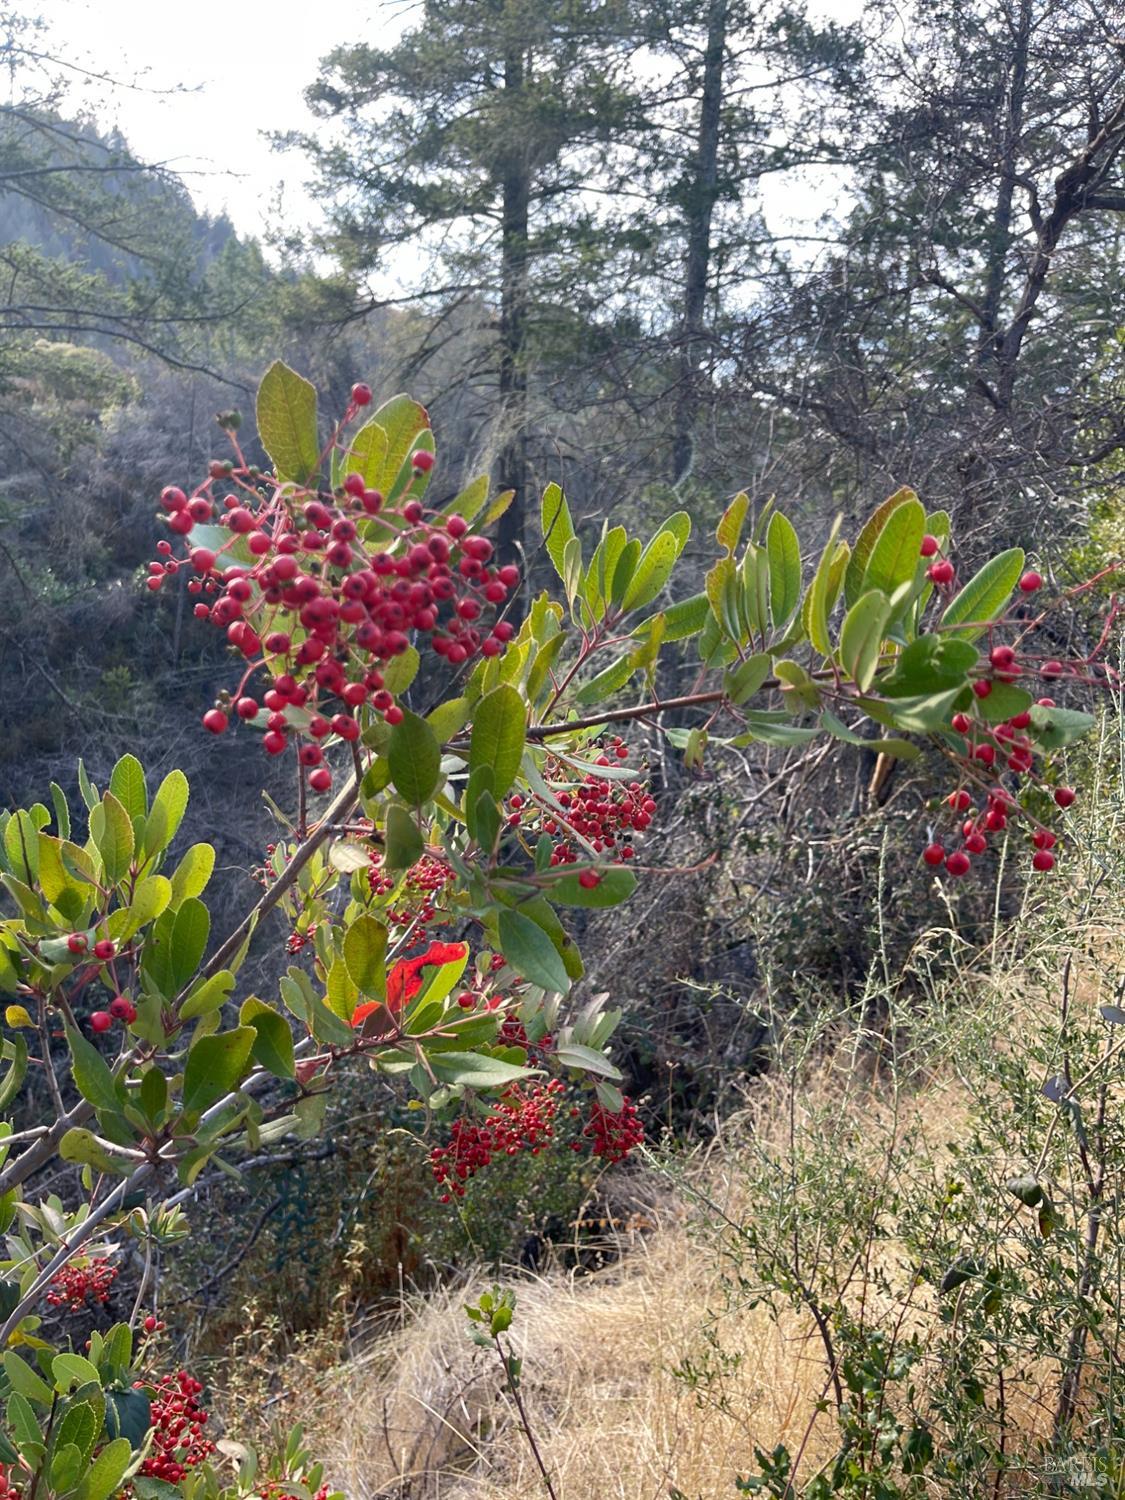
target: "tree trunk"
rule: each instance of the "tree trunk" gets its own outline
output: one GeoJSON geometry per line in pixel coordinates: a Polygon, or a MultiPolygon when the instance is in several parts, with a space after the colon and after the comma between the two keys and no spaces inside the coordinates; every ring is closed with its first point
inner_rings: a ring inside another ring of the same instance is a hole
{"type": "Polygon", "coordinates": [[[707,13],[707,31],[697,143],[685,215],[687,228],[684,282],[684,303],[678,366],[678,382],[673,423],[672,452],[673,483],[680,483],[691,470],[694,449],[693,434],[701,402],[698,361],[704,345],[703,334],[711,255],[711,224],[717,193],[719,147],[729,0],[710,0],[707,13]]]}
{"type": "MultiPolygon", "coordinates": [[[[499,384],[502,443],[496,466],[499,488],[515,490],[515,499],[500,521],[498,539],[501,562],[521,562],[528,481],[527,446],[527,381],[526,352],[528,309],[528,257],[530,172],[526,151],[521,141],[513,141],[503,168],[502,192],[500,358],[499,384]]],[[[504,89],[517,95],[524,89],[526,65],[522,51],[514,44],[505,55],[504,89]]],[[[518,119],[518,107],[509,112],[518,119]]]]}

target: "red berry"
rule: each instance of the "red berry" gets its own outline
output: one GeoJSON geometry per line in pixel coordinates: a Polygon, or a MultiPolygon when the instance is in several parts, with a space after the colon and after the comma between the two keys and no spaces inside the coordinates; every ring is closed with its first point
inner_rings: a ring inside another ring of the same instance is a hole
{"type": "Polygon", "coordinates": [[[600,885],[602,878],[595,870],[585,869],[578,874],[578,884],[585,889],[595,889],[600,885]]]}
{"type": "Polygon", "coordinates": [[[976,679],[972,685],[972,690],[977,697],[982,699],[988,697],[992,691],[992,682],[986,679],[976,679]]]}
{"type": "Polygon", "coordinates": [[[403,711],[397,704],[393,704],[384,711],[384,717],[387,723],[395,726],[402,722],[403,716],[403,711]]]}
{"type": "Polygon", "coordinates": [[[937,866],[943,863],[945,856],[945,851],[941,844],[935,842],[927,846],[923,851],[923,858],[926,863],[931,866],[937,866]]]}
{"type": "Polygon", "coordinates": [[[1054,867],[1055,861],[1054,855],[1045,849],[1038,849],[1034,855],[1032,860],[1032,864],[1035,870],[1042,872],[1048,872],[1054,867]]]}
{"type": "Polygon", "coordinates": [[[219,734],[225,731],[228,726],[228,717],[223,711],[217,708],[213,708],[204,714],[202,720],[203,726],[213,734],[219,734]]]}
{"type": "Polygon", "coordinates": [[[113,958],[116,952],[116,945],[111,939],[101,939],[95,943],[93,951],[95,957],[102,961],[107,961],[113,958]]]}
{"type": "Polygon", "coordinates": [[[962,713],[958,713],[953,716],[951,723],[953,729],[959,733],[965,734],[969,731],[971,724],[970,718],[962,713]]]}
{"type": "Polygon", "coordinates": [[[931,565],[927,572],[928,577],[935,583],[942,585],[948,585],[953,581],[955,574],[954,565],[947,559],[943,559],[931,565]]]}
{"type": "Polygon", "coordinates": [[[1028,570],[1019,580],[1019,589],[1025,593],[1032,593],[1038,590],[1042,586],[1043,580],[1040,574],[1032,570],[1028,570]]]}
{"type": "Polygon", "coordinates": [[[939,543],[937,538],[931,534],[925,534],[922,539],[920,549],[920,555],[925,558],[934,556],[939,551],[939,543]]]}
{"type": "Polygon", "coordinates": [[[950,794],[947,800],[950,807],[957,811],[966,811],[971,805],[971,796],[966,790],[960,789],[950,794]]]}
{"type": "Polygon", "coordinates": [[[967,874],[971,866],[971,862],[967,854],[961,851],[955,851],[948,856],[945,863],[946,870],[951,877],[959,878],[967,874]]]}
{"type": "Polygon", "coordinates": [[[979,854],[985,852],[987,846],[987,842],[984,836],[978,832],[972,832],[965,840],[965,847],[968,852],[972,854],[979,854]]]}
{"type": "Polygon", "coordinates": [[[235,712],[240,719],[246,720],[253,719],[259,711],[259,706],[256,700],[250,697],[240,697],[235,704],[235,712]]]}
{"type": "Polygon", "coordinates": [[[108,1009],[111,1016],[130,1025],[136,1018],[136,1009],[129,997],[118,995],[110,1003],[108,1009]]]}
{"type": "Polygon", "coordinates": [[[1041,674],[1044,678],[1051,679],[1057,678],[1063,675],[1064,669],[1062,662],[1053,659],[1044,662],[1041,668],[1041,674]]]}
{"type": "Polygon", "coordinates": [[[103,1033],[109,1030],[112,1025],[112,1017],[108,1011],[99,1010],[92,1013],[90,1017],[90,1025],[92,1030],[96,1033],[103,1033]]]}
{"type": "Polygon", "coordinates": [[[275,755],[285,751],[287,744],[287,737],[282,731],[272,729],[263,736],[263,746],[268,754],[275,755]]]}
{"type": "Polygon", "coordinates": [[[370,404],[373,398],[371,389],[367,384],[360,382],[353,385],[351,392],[351,402],[358,407],[364,407],[370,404]]]}
{"type": "Polygon", "coordinates": [[[86,953],[88,946],[88,940],[85,934],[79,933],[71,933],[67,939],[67,945],[68,949],[72,954],[79,955],[86,953]]]}
{"type": "Polygon", "coordinates": [[[157,1319],[151,1314],[145,1317],[143,1321],[143,1328],[146,1333],[151,1333],[157,1330],[157,1319]]]}
{"type": "Polygon", "coordinates": [[[418,449],[411,455],[411,465],[416,474],[427,474],[433,469],[435,462],[435,455],[423,449],[418,449]]]}
{"type": "Polygon", "coordinates": [[[331,773],[327,767],[321,767],[311,772],[309,779],[309,784],[312,789],[319,793],[327,792],[331,786],[331,773]]]}
{"type": "Polygon", "coordinates": [[[1057,788],[1054,793],[1054,800],[1059,807],[1064,809],[1072,805],[1076,798],[1076,791],[1072,788],[1063,786],[1057,788]]]}

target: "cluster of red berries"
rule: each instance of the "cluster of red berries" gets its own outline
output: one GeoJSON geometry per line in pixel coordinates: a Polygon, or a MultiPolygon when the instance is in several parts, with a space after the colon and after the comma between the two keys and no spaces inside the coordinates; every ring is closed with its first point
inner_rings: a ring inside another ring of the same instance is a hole
{"type": "MultiPolygon", "coordinates": [[[[603,1159],[608,1163],[615,1163],[625,1159],[634,1149],[643,1143],[644,1129],[633,1101],[624,1098],[622,1109],[616,1112],[608,1111],[597,1099],[593,1103],[588,1121],[581,1133],[582,1138],[589,1144],[592,1154],[603,1159]]],[[[582,1149],[582,1140],[574,1143],[572,1149],[582,1149]]]]}
{"type": "MultiPolygon", "coordinates": [[[[175,1484],[216,1451],[216,1444],[203,1434],[210,1414],[200,1406],[199,1397],[203,1389],[202,1383],[181,1369],[174,1374],[164,1375],[157,1383],[150,1415],[153,1432],[152,1453],[141,1465],[139,1474],[175,1484]]],[[[135,1388],[143,1389],[146,1383],[138,1381],[135,1388]]]]}
{"type": "Polygon", "coordinates": [[[23,1489],[12,1480],[14,1469],[0,1462],[0,1500],[23,1500],[23,1489]]]}
{"type": "Polygon", "coordinates": [[[203,725],[216,734],[227,729],[231,713],[247,721],[265,717],[264,749],[271,755],[283,752],[294,734],[300,737],[299,757],[314,791],[326,792],[332,783],[321,745],[331,734],[353,743],[361,731],[354,714],[365,703],[394,724],[403,716],[378,669],[408,649],[411,634],[428,637],[432,650],[456,667],[475,655],[498,656],[515,631],[506,621],[483,625],[486,614],[504,604],[521,579],[515,565],[494,566],[492,542],[472,532],[463,517],[430,512],[410,492],[433,469],[433,454],[421,448],[411,456],[411,480],[393,508],[354,471],[332,493],[282,485],[251,467],[212,463],[208,479],[190,497],[173,485],[160,496],[172,531],[186,538],[197,524],[218,522],[232,534],[218,550],[198,545],[177,561],[169,541],[158,543],[162,558],[150,565],[149,589],[158,590],[167,576],[190,566],[189,592],[202,595],[193,612],[220,629],[248,663],[236,693],[204,714],[203,725]],[[252,675],[266,667],[273,677],[260,701],[246,690],[252,675]],[[330,717],[318,711],[323,696],[336,699],[343,708],[330,717]],[[235,486],[218,505],[211,491],[218,480],[235,486]]]}
{"type": "Polygon", "coordinates": [[[89,1021],[91,1029],[98,1034],[104,1033],[111,1028],[115,1020],[122,1022],[125,1026],[132,1025],[137,1019],[137,1009],[129,996],[117,995],[110,1001],[107,1009],[94,1011],[90,1016],[89,1021]]]}
{"type": "Polygon", "coordinates": [[[447,1204],[453,1196],[464,1196],[464,1183],[499,1155],[515,1156],[526,1150],[536,1156],[554,1136],[554,1123],[565,1087],[558,1079],[510,1089],[479,1122],[463,1116],[454,1122],[448,1147],[435,1146],[430,1153],[431,1170],[435,1181],[442,1190],[440,1201],[447,1204]]]}
{"type": "Polygon", "coordinates": [[[89,1303],[104,1304],[108,1301],[111,1289],[118,1275],[118,1268],[105,1259],[93,1259],[84,1265],[71,1264],[63,1267],[52,1278],[45,1299],[49,1306],[76,1312],[81,1310],[89,1303]]]}
{"type": "MultiPolygon", "coordinates": [[[[442,898],[455,877],[453,869],[444,860],[426,855],[407,871],[400,894],[400,905],[386,908],[385,916],[391,925],[401,927],[415,927],[418,942],[426,938],[428,926],[442,907],[442,898]]],[[[372,854],[368,878],[369,888],[375,896],[385,895],[396,887],[397,881],[383,869],[380,854],[372,854]]]]}
{"type": "MultiPolygon", "coordinates": [[[[646,784],[638,779],[626,783],[590,772],[576,785],[566,779],[568,770],[562,762],[549,761],[545,772],[556,789],[554,796],[563,812],[527,799],[518,793],[509,798],[508,826],[513,829],[535,826],[556,841],[550,859],[551,866],[575,863],[581,857],[576,837],[617,863],[634,859],[633,835],[647,830],[658,807],[646,784]]],[[[629,749],[621,738],[614,736],[602,748],[594,764],[607,768],[628,760],[629,749]]],[[[601,878],[595,870],[583,870],[578,878],[585,887],[594,888],[601,878]]]]}
{"type": "Polygon", "coordinates": [[[291,956],[297,955],[310,943],[315,942],[315,938],[318,927],[318,923],[310,923],[304,931],[293,930],[286,941],[286,953],[291,956]]]}

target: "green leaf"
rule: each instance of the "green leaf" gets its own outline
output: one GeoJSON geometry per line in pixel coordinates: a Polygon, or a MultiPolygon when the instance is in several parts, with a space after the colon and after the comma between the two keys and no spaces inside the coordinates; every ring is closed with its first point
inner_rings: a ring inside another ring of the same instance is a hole
{"type": "Polygon", "coordinates": [[[206,1015],[221,1008],[234,988],[235,976],[228,970],[223,969],[206,979],[189,993],[179,1011],[180,1019],[185,1021],[206,1015]]]}
{"type": "Polygon", "coordinates": [[[886,626],[891,610],[891,602],[880,589],[872,589],[861,597],[848,611],[841,629],[839,651],[840,661],[851,679],[861,691],[866,691],[876,675],[886,626]]]}
{"type": "Polygon", "coordinates": [[[498,921],[499,943],[505,958],[522,977],[548,991],[563,993],[569,990],[570,980],[561,956],[554,944],[540,926],[519,911],[506,909],[500,912],[498,921]]]}
{"type": "Polygon", "coordinates": [[[838,560],[840,553],[836,543],[842,519],[836,517],[805,600],[805,630],[815,650],[825,657],[831,656],[831,643],[828,631],[828,618],[835,603],[839,572],[838,560]]]}
{"type": "Polygon", "coordinates": [[[132,1448],[141,1449],[151,1424],[151,1406],[148,1397],[140,1390],[106,1391],[106,1429],[116,1438],[120,1437],[130,1441],[132,1448]]]}
{"type": "Polygon", "coordinates": [[[1084,736],[1094,727],[1096,720],[1092,715],[1079,711],[1055,707],[1051,708],[1036,705],[1030,708],[1032,737],[1046,749],[1055,750],[1063,747],[1084,736]]]}
{"type": "Polygon", "coordinates": [[[552,1059],[562,1066],[587,1072],[614,1082],[620,1081],[622,1074],[603,1053],[591,1047],[575,1043],[562,1043],[552,1050],[552,1059]]]}
{"type": "Polygon", "coordinates": [[[946,627],[958,626],[967,623],[980,623],[981,629],[956,631],[960,639],[971,641],[981,635],[986,624],[998,616],[1006,606],[1023,570],[1025,555],[1021,548],[1012,548],[989,560],[960,591],[947,608],[942,618],[942,625],[946,627]]]}
{"type": "Polygon", "coordinates": [[[903,505],[917,498],[913,490],[903,487],[893,494],[877,508],[861,530],[847,565],[844,581],[845,602],[850,607],[864,591],[864,583],[868,564],[883,530],[894,511],[903,505]]]}
{"type": "Polygon", "coordinates": [[[315,387],[281,361],[276,361],[267,371],[258,389],[256,408],[258,434],[264,448],[274,464],[280,480],[305,483],[317,473],[320,453],[317,429],[317,400],[315,387]]]}
{"type": "Polygon", "coordinates": [[[137,820],[146,817],[148,809],[147,789],[144,770],[139,761],[134,756],[127,754],[116,763],[111,774],[110,790],[124,808],[130,819],[137,820]]]}
{"type": "Polygon", "coordinates": [[[780,712],[750,710],[744,712],[743,719],[747,727],[745,732],[732,739],[730,743],[737,747],[757,742],[780,748],[786,748],[805,744],[819,735],[819,728],[793,725],[788,714],[780,712]]]}
{"type": "Polygon", "coordinates": [[[12,1390],[40,1405],[50,1406],[53,1399],[52,1388],[32,1366],[13,1351],[9,1350],[3,1354],[3,1369],[12,1390]]]}
{"type": "MultiPolygon", "coordinates": [[[[110,790],[103,795],[100,807],[103,814],[95,841],[103,862],[107,883],[114,885],[121,881],[128,872],[134,854],[134,830],[132,821],[124,806],[110,790]]],[[[93,832],[95,824],[93,817],[90,825],[93,832]]]]}
{"type": "Polygon", "coordinates": [[[881,754],[900,759],[916,759],[920,754],[920,748],[911,741],[900,739],[870,739],[850,729],[830,711],[825,710],[821,716],[821,726],[834,737],[851,745],[862,748],[872,753],[881,754]]]}
{"type": "Polygon", "coordinates": [[[209,882],[214,867],[216,855],[212,845],[205,843],[198,843],[190,847],[184,854],[172,876],[172,892],[170,906],[177,909],[186,899],[200,896],[209,882]]]}
{"type": "Polygon", "coordinates": [[[424,854],[424,841],[415,819],[401,804],[392,802],[387,808],[384,837],[385,841],[384,862],[388,871],[400,871],[412,867],[424,854]]]}
{"type": "Polygon", "coordinates": [[[143,843],[143,852],[147,857],[168,847],[178,830],[189,800],[189,784],[182,770],[174,769],[166,775],[156,793],[146,827],[143,843]]]}
{"type": "Polygon", "coordinates": [[[391,731],[387,752],[392,782],[404,800],[419,807],[431,797],[441,781],[441,750],[433,731],[425,720],[408,710],[404,710],[402,719],[391,731]]]}
{"type": "Polygon", "coordinates": [[[527,709],[521,695],[514,687],[505,683],[494,689],[480,700],[474,713],[469,752],[470,774],[485,767],[491,770],[491,791],[496,798],[502,798],[514,782],[522,760],[526,736],[527,709]]]}
{"type": "Polygon", "coordinates": [[[343,959],[352,981],[361,993],[369,996],[382,995],[385,989],[385,959],[388,936],[386,927],[370,914],[364,912],[352,922],[345,933],[343,943],[343,959]]]}
{"type": "Polygon", "coordinates": [[[100,1173],[130,1173],[138,1164],[134,1158],[112,1153],[90,1131],[80,1127],[73,1127],[65,1133],[58,1147],[59,1157],[65,1161],[90,1166],[100,1173]]]}
{"type": "Polygon", "coordinates": [[[95,1458],[86,1476],[79,1494],[79,1500],[108,1500],[119,1488],[132,1459],[132,1448],[127,1438],[119,1437],[106,1444],[95,1458]]]}
{"type": "Polygon", "coordinates": [[[1000,723],[1031,708],[1033,701],[1032,695],[1024,689],[1004,681],[994,679],[990,694],[983,698],[974,698],[973,707],[978,718],[988,723],[1000,723]]]}
{"type": "Polygon", "coordinates": [[[702,631],[711,613],[709,600],[706,593],[698,593],[670,606],[659,614],[648,618],[634,630],[633,635],[638,636],[651,630],[656,620],[664,619],[664,639],[669,642],[690,638],[702,631]]]}
{"type": "Polygon", "coordinates": [[[716,539],[729,555],[734,553],[738,545],[749,506],[749,496],[744,492],[739,492],[727,507],[716,529],[716,539]]]}
{"type": "Polygon", "coordinates": [[[769,570],[769,604],[771,620],[775,628],[783,629],[800,603],[802,578],[799,540],[793,526],[783,514],[775,513],[770,522],[766,537],[766,548],[769,570]]]}
{"type": "Polygon", "coordinates": [[[630,898],[636,888],[637,880],[632,871],[622,866],[612,866],[601,873],[599,884],[593,887],[582,886],[577,872],[568,873],[556,880],[552,880],[548,889],[551,900],[564,905],[593,908],[602,908],[617,905],[630,898]]]}
{"type": "Polygon", "coordinates": [[[574,703],[579,706],[588,706],[602,701],[626,685],[636,673],[638,664],[632,657],[622,657],[585,683],[574,696],[574,703]]]}
{"type": "Polygon", "coordinates": [[[413,451],[421,447],[433,452],[432,436],[429,430],[429,418],[425,408],[406,394],[400,393],[382,404],[372,415],[370,420],[382,428],[387,437],[387,447],[382,466],[371,486],[381,491],[391,503],[405,488],[411,477],[408,461],[413,451]]]}
{"type": "Polygon", "coordinates": [[[568,505],[561,489],[555,482],[545,488],[541,505],[541,526],[546,549],[558,575],[565,583],[567,578],[565,558],[567,545],[576,536],[568,505]]]}
{"type": "Polygon", "coordinates": [[[468,699],[460,696],[438,704],[425,718],[440,743],[444,743],[460,733],[471,717],[472,709],[468,699]]]}
{"type": "Polygon", "coordinates": [[[690,519],[685,512],[678,512],[662,525],[644,549],[638,561],[622,605],[623,612],[628,613],[649,603],[659,594],[668,580],[690,532],[690,519]]]}
{"type": "Polygon", "coordinates": [[[956,687],[946,692],[886,700],[860,698],[856,705],[877,722],[911,733],[934,733],[948,729],[951,714],[965,691],[964,687],[956,687]]]}
{"type": "Polygon", "coordinates": [[[122,1101],[119,1095],[118,1086],[107,1063],[95,1046],[78,1031],[67,1026],[66,1035],[72,1058],[72,1070],[74,1081],[80,1092],[96,1109],[116,1112],[120,1110],[122,1101]]]}
{"type": "Polygon", "coordinates": [[[485,1089],[505,1087],[518,1080],[530,1076],[533,1070],[483,1053],[465,1052],[436,1052],[428,1055],[427,1060],[434,1074],[440,1081],[449,1085],[485,1089]]]}
{"type": "Polygon", "coordinates": [[[398,697],[408,689],[417,675],[420,665],[420,657],[418,651],[412,646],[408,646],[405,651],[392,658],[382,666],[381,673],[383,677],[385,690],[398,697]]]}
{"type": "Polygon", "coordinates": [[[724,674],[724,691],[729,701],[735,705],[742,705],[754,696],[760,689],[773,670],[773,659],[767,652],[752,655],[724,674]]]}
{"type": "Polygon", "coordinates": [[[367,488],[378,489],[383,480],[389,443],[387,433],[377,420],[368,420],[352,437],[343,455],[341,466],[345,474],[355,472],[362,477],[367,488]]]}
{"type": "Polygon", "coordinates": [[[210,917],[207,908],[198,898],[190,897],[183,901],[176,912],[171,932],[168,962],[172,988],[177,991],[189,982],[200,967],[209,937],[210,917]]]}
{"type": "Polygon", "coordinates": [[[862,587],[865,592],[873,588],[879,589],[889,597],[902,584],[913,580],[918,570],[922,539],[925,533],[926,518],[924,506],[909,492],[888,516],[874,544],[864,574],[862,587]]]}
{"type": "Polygon", "coordinates": [[[55,1387],[60,1394],[64,1394],[76,1386],[83,1386],[89,1384],[100,1386],[100,1378],[96,1367],[88,1360],[81,1356],[67,1352],[54,1355],[51,1361],[51,1369],[55,1387]]]}
{"type": "Polygon", "coordinates": [[[184,1075],[183,1110],[190,1114],[201,1113],[218,1100],[233,1090],[245,1075],[257,1033],[253,1027],[241,1027],[228,1032],[196,1037],[189,1051],[184,1075]]]}
{"type": "Polygon", "coordinates": [[[878,687],[883,694],[894,697],[916,696],[943,690],[967,682],[967,672],[977,664],[978,651],[968,642],[954,636],[928,633],[911,642],[900,654],[890,675],[880,680],[878,687]]]}
{"type": "Polygon", "coordinates": [[[252,1027],[257,1034],[250,1050],[254,1061],[278,1078],[291,1079],[295,1078],[295,1057],[293,1037],[288,1024],[281,1014],[254,996],[245,1001],[240,1010],[240,1025],[252,1027]]]}

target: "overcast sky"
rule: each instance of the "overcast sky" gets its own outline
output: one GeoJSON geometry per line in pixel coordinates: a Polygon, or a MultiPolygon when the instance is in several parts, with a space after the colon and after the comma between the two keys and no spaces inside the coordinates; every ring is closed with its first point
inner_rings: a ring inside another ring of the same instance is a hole
{"type": "MultiPolygon", "coordinates": [[[[280,154],[272,149],[264,133],[311,125],[302,92],[316,77],[318,60],[338,44],[361,39],[377,45],[391,42],[421,7],[418,0],[185,0],[43,0],[34,8],[51,23],[50,50],[76,67],[107,75],[112,84],[73,74],[73,100],[90,108],[104,125],[117,125],[141,158],[164,163],[182,174],[198,206],[213,215],[226,210],[239,231],[253,236],[265,228],[280,186],[286,215],[301,229],[319,218],[317,206],[303,190],[308,167],[300,153],[280,154]]],[[[771,222],[794,211],[796,192],[806,199],[809,218],[825,207],[823,185],[803,195],[792,181],[776,183],[765,205],[771,222]]],[[[823,0],[813,9],[846,20],[862,9],[862,0],[823,0]]]]}

